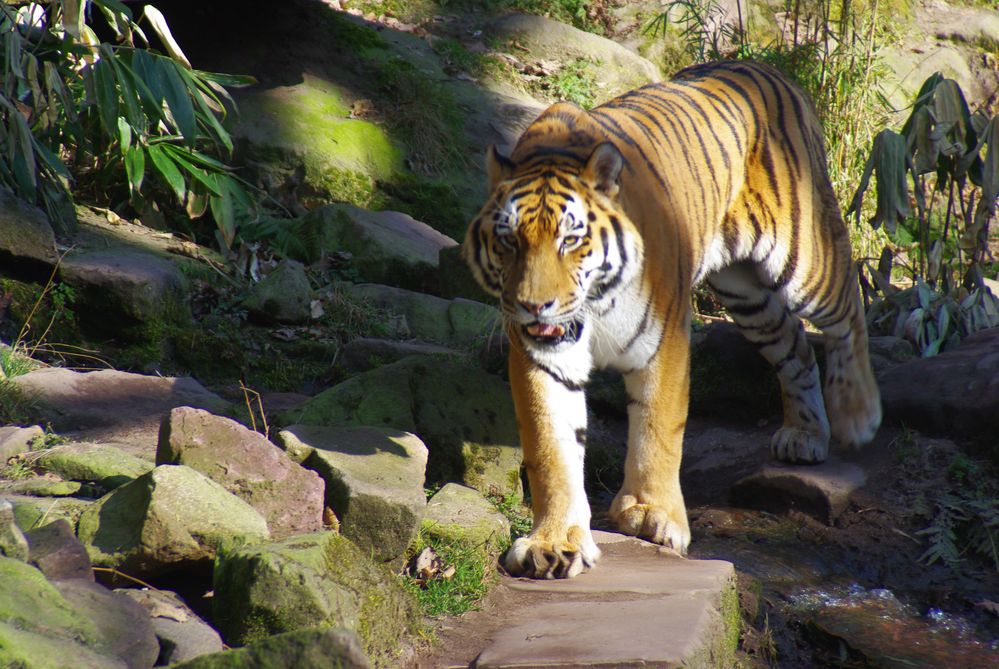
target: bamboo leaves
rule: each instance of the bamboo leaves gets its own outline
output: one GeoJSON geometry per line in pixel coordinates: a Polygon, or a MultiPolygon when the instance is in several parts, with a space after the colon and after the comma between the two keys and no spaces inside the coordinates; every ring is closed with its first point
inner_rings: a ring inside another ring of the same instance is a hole
{"type": "MultiPolygon", "coordinates": [[[[80,176],[88,181],[86,189],[113,197],[127,186],[127,201],[138,211],[166,193],[192,218],[212,211],[223,244],[233,242],[241,220],[254,216],[255,203],[245,186],[222,161],[232,153],[232,141],[222,122],[235,105],[224,86],[249,85],[253,78],[194,71],[173,37],[161,12],[147,4],[141,16],[166,48],[167,56],[140,47],[149,42],[127,6],[118,0],[54,0],[50,5],[26,4],[15,11],[8,3],[0,3],[0,141],[0,184],[13,188],[22,198],[44,205],[58,231],[67,231],[75,222],[65,160],[88,167],[80,176]],[[117,38],[116,44],[98,42],[89,22],[101,17],[117,38]]],[[[108,201],[108,206],[123,206],[125,202],[108,201]]]]}

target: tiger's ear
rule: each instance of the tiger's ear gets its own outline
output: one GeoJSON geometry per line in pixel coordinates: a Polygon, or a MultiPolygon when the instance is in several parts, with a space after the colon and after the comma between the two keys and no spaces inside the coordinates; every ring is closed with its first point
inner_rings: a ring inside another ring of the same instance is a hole
{"type": "Polygon", "coordinates": [[[623,157],[617,148],[609,142],[603,142],[594,149],[587,161],[581,176],[596,190],[602,192],[612,198],[618,193],[619,179],[624,163],[623,157]]]}
{"type": "Polygon", "coordinates": [[[505,180],[512,174],[514,167],[514,163],[507,157],[501,154],[495,145],[491,145],[487,151],[486,160],[486,168],[490,191],[501,181],[505,180]]]}

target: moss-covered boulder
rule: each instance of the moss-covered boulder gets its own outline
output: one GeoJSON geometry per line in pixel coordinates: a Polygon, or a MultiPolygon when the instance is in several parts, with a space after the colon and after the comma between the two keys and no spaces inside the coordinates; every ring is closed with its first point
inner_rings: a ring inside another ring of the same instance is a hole
{"type": "Polygon", "coordinates": [[[253,286],[242,304],[254,319],[265,322],[303,323],[309,320],[312,289],[302,263],[286,259],[280,262],[269,274],[253,286]]]}
{"type": "Polygon", "coordinates": [[[96,624],[83,612],[74,607],[35,567],[7,557],[0,557],[0,667],[28,667],[35,669],[125,669],[126,663],[121,659],[110,656],[100,648],[101,635],[96,624]]]}
{"type": "Polygon", "coordinates": [[[60,519],[66,520],[70,526],[75,528],[81,515],[96,502],[92,500],[70,497],[45,498],[7,493],[0,493],[1,496],[12,504],[15,519],[19,527],[26,531],[60,519]]]}
{"type": "Polygon", "coordinates": [[[331,426],[360,425],[391,427],[418,435],[429,449],[427,479],[429,483],[460,481],[482,492],[506,495],[519,499],[523,495],[520,476],[521,454],[509,386],[503,380],[476,367],[459,361],[411,357],[354,377],[317,395],[300,409],[281,416],[281,422],[331,426]]]}
{"type": "Polygon", "coordinates": [[[337,514],[343,534],[379,561],[390,561],[401,556],[417,532],[426,504],[424,485],[427,460],[427,447],[413,434],[388,429],[369,427],[332,427],[308,425],[293,425],[280,432],[279,439],[289,453],[306,467],[319,473],[326,482],[326,503],[337,514]]]}
{"type": "Polygon", "coordinates": [[[268,174],[299,173],[306,201],[342,201],[364,206],[370,203],[376,181],[387,179],[403,169],[402,152],[390,139],[382,127],[371,121],[353,117],[350,96],[334,83],[306,73],[300,83],[241,91],[239,95],[240,123],[235,129],[235,137],[246,160],[268,174]]]}
{"type": "Polygon", "coordinates": [[[356,634],[343,629],[307,629],[270,636],[249,646],[203,656],[190,661],[172,665],[172,669],[293,669],[368,669],[370,664],[362,649],[356,634]]]}
{"type": "Polygon", "coordinates": [[[106,488],[115,488],[149,472],[154,468],[154,464],[148,460],[136,457],[107,444],[84,442],[74,442],[56,446],[40,452],[35,463],[38,467],[70,481],[97,483],[106,488]]]}
{"type": "Polygon", "coordinates": [[[410,596],[387,569],[371,561],[365,552],[337,533],[329,532],[287,538],[280,542],[222,551],[216,560],[214,575],[214,618],[229,645],[251,644],[274,634],[304,629],[341,627],[357,633],[368,655],[377,665],[390,666],[399,648],[399,639],[413,631],[416,623],[416,607],[410,596]]]}
{"type": "Polygon", "coordinates": [[[423,526],[424,532],[432,536],[438,533],[446,533],[451,536],[460,536],[468,545],[485,547],[489,550],[500,550],[510,543],[510,524],[507,518],[501,513],[477,490],[455,483],[448,483],[443,487],[428,501],[423,526]]]}
{"type": "Polygon", "coordinates": [[[210,479],[191,468],[179,465],[163,465],[104,496],[82,514],[76,532],[96,565],[120,568],[131,574],[154,574],[213,559],[220,548],[228,545],[265,540],[269,537],[266,521],[255,509],[210,479]]]}

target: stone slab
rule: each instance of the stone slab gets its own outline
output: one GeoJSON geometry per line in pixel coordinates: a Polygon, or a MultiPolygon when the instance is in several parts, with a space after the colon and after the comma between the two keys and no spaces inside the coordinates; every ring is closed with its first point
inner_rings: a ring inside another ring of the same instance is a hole
{"type": "Polygon", "coordinates": [[[832,459],[819,465],[788,465],[776,463],[765,466],[758,471],[738,481],[731,490],[732,502],[737,505],[779,513],[791,510],[803,511],[825,523],[831,523],[848,507],[851,495],[867,482],[866,472],[858,465],[832,459]]]}
{"type": "Polygon", "coordinates": [[[480,669],[547,667],[728,667],[734,659],[735,639],[731,616],[736,615],[734,587],[735,572],[732,563],[715,560],[688,560],[647,541],[600,531],[593,533],[604,554],[596,567],[570,580],[539,580],[504,578],[501,586],[510,593],[502,621],[498,623],[473,665],[480,669]]]}
{"type": "Polygon", "coordinates": [[[715,612],[707,599],[677,594],[660,598],[618,602],[560,602],[535,607],[513,625],[502,630],[491,645],[480,654],[475,665],[478,669],[544,667],[686,667],[686,661],[697,655],[705,636],[710,633],[715,612]]]}

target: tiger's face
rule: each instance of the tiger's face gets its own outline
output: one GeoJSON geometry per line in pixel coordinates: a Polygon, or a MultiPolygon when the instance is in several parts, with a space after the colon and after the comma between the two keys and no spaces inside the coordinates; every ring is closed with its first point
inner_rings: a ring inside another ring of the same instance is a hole
{"type": "Polygon", "coordinates": [[[531,348],[551,350],[569,347],[581,339],[591,314],[610,308],[614,295],[636,277],[642,261],[642,239],[617,204],[618,182],[623,163],[620,153],[610,144],[599,145],[584,166],[539,161],[522,169],[492,150],[488,166],[493,193],[468,229],[462,253],[483,289],[500,298],[503,317],[531,348]]]}

